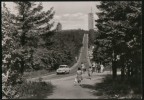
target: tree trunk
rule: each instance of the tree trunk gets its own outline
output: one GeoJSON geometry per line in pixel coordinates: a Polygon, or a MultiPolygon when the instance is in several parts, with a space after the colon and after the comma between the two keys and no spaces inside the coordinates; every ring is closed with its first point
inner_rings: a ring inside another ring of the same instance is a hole
{"type": "Polygon", "coordinates": [[[24,70],[25,66],[24,65],[25,63],[23,58],[22,57],[20,64],[21,64],[20,73],[23,75],[24,70]]]}
{"type": "Polygon", "coordinates": [[[125,62],[124,64],[125,60],[123,55],[121,55],[120,59],[120,63],[119,64],[121,67],[121,80],[123,81],[125,78],[125,62]]]}
{"type": "Polygon", "coordinates": [[[130,65],[128,65],[128,69],[127,74],[128,78],[130,78],[130,74],[131,70],[130,69],[130,65]]]}
{"type": "Polygon", "coordinates": [[[124,80],[125,76],[125,67],[123,65],[121,68],[121,80],[124,80]]]}
{"type": "Polygon", "coordinates": [[[131,70],[131,76],[132,78],[134,74],[134,70],[132,65],[131,70]]]}
{"type": "MultiPolygon", "coordinates": [[[[21,62],[20,60],[21,67],[20,70],[22,76],[25,68],[25,61],[24,57],[21,57],[21,62]]],[[[26,43],[25,41],[26,35],[25,37],[26,33],[24,30],[21,37],[21,44],[23,47],[26,43]]],[[[23,51],[22,53],[24,53],[23,51]]]]}
{"type": "Polygon", "coordinates": [[[115,80],[117,76],[117,67],[116,54],[114,50],[113,49],[112,58],[112,69],[113,79],[115,80]]]}
{"type": "Polygon", "coordinates": [[[31,62],[31,66],[34,70],[33,58],[33,50],[31,53],[31,57],[30,62],[31,62]]]}
{"type": "Polygon", "coordinates": [[[116,79],[117,75],[117,68],[116,61],[112,61],[112,69],[113,79],[116,79]]]}

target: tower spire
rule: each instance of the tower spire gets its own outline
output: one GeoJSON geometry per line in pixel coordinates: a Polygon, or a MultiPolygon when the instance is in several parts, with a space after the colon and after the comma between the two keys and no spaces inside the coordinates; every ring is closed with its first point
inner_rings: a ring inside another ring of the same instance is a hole
{"type": "Polygon", "coordinates": [[[93,20],[94,22],[93,17],[92,8],[91,6],[91,11],[88,15],[88,28],[89,30],[94,29],[94,24],[93,20]]]}

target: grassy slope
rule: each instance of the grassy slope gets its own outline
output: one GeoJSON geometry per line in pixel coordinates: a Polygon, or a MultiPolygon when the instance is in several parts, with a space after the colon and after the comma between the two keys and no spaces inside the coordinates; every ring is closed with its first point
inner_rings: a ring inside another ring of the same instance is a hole
{"type": "Polygon", "coordinates": [[[24,82],[21,84],[16,85],[15,87],[16,91],[17,89],[18,97],[14,98],[15,99],[44,99],[45,98],[53,92],[53,90],[54,86],[50,83],[45,83],[47,82],[38,81],[40,82],[24,82]]]}

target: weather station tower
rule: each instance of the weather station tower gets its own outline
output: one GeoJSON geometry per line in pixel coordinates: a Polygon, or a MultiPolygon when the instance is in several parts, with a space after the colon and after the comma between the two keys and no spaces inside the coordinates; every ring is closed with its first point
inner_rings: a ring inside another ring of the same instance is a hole
{"type": "Polygon", "coordinates": [[[89,12],[88,15],[88,28],[89,30],[93,30],[94,28],[94,17],[92,11],[92,7],[91,10],[90,14],[89,12]]]}

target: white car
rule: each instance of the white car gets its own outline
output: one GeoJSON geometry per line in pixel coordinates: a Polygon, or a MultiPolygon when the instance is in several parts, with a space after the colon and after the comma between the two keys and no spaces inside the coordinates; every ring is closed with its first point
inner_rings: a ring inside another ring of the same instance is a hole
{"type": "Polygon", "coordinates": [[[70,73],[70,69],[68,65],[60,65],[58,69],[56,71],[57,74],[61,74],[62,73],[67,74],[65,73],[69,74],[70,73]]]}

